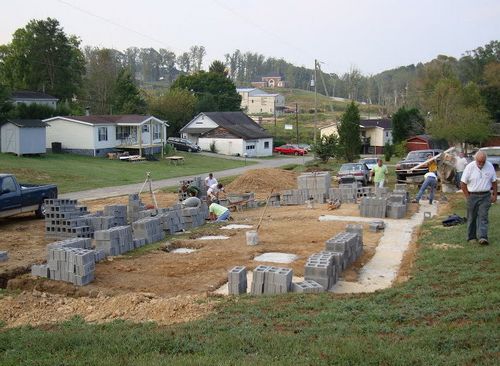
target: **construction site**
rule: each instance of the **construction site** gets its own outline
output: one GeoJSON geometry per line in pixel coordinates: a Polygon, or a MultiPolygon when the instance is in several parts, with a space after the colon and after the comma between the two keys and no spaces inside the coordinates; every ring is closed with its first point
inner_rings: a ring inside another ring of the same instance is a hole
{"type": "MultiPolygon", "coordinates": [[[[231,208],[231,220],[223,223],[209,222],[206,202],[197,208],[182,206],[185,193],[150,192],[83,202],[69,199],[48,199],[45,220],[33,220],[32,215],[4,220],[2,230],[2,240],[7,259],[0,263],[0,283],[2,287],[21,292],[19,296],[3,298],[0,304],[0,318],[8,327],[58,322],[78,315],[89,322],[103,322],[119,319],[170,324],[198,318],[210,312],[221,296],[236,296],[248,293],[253,296],[295,292],[309,293],[328,291],[335,293],[371,292],[391,286],[394,282],[403,280],[411,263],[413,236],[424,219],[436,215],[437,205],[411,204],[405,185],[398,184],[390,188],[362,187],[356,183],[334,184],[329,172],[296,173],[279,169],[254,169],[238,177],[226,187],[219,203],[231,208]]],[[[189,183],[201,186],[202,177],[194,177],[189,183]]]]}

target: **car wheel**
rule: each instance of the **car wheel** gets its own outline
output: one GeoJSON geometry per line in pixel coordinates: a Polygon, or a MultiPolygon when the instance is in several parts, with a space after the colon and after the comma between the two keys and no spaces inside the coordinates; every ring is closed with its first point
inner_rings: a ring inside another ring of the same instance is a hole
{"type": "Polygon", "coordinates": [[[397,175],[397,183],[398,183],[405,180],[403,176],[399,175],[397,175]]]}
{"type": "Polygon", "coordinates": [[[190,148],[189,147],[187,151],[189,152],[192,152],[192,149],[190,148]]]}
{"type": "Polygon", "coordinates": [[[294,155],[297,156],[300,154],[297,152],[295,152],[294,155]]]}
{"type": "Polygon", "coordinates": [[[44,200],[39,204],[38,208],[35,212],[36,217],[42,219],[46,218],[45,217],[46,211],[46,207],[45,200],[44,200]]]}

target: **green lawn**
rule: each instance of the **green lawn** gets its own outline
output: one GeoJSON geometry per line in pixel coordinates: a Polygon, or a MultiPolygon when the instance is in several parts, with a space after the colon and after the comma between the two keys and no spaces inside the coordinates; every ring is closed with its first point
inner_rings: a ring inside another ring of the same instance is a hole
{"type": "MultiPolygon", "coordinates": [[[[124,185],[134,183],[144,182],[146,172],[150,172],[153,180],[163,179],[189,175],[205,174],[209,172],[245,166],[245,161],[209,157],[198,154],[177,152],[176,155],[184,156],[185,163],[180,165],[171,165],[168,161],[144,162],[138,162],[134,163],[69,154],[48,154],[37,157],[19,157],[9,154],[0,154],[0,173],[10,173],[15,174],[18,180],[22,182],[39,184],[50,183],[57,184],[60,193],[72,192],[103,187],[124,185]]],[[[247,165],[254,163],[247,161],[247,165]]]]}
{"type": "MultiPolygon", "coordinates": [[[[273,364],[296,365],[497,365],[499,360],[500,342],[499,322],[500,316],[500,225],[492,225],[490,229],[491,246],[485,247],[465,244],[465,225],[444,229],[438,219],[425,222],[418,243],[418,251],[409,281],[373,294],[341,295],[328,294],[230,298],[221,300],[216,313],[202,320],[177,326],[161,327],[154,324],[133,324],[121,321],[99,325],[87,324],[79,319],[57,325],[36,328],[26,327],[0,330],[0,365],[233,365],[237,364],[266,365],[273,364]],[[435,248],[432,244],[453,244],[461,246],[444,250],[435,248]]],[[[496,204],[490,211],[491,223],[500,223],[500,205],[496,204]]],[[[458,198],[451,211],[464,215],[464,203],[458,198]]]]}

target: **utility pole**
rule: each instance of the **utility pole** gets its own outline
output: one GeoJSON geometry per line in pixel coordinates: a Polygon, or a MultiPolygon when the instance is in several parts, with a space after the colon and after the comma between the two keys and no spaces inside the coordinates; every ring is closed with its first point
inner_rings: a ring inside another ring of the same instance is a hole
{"type": "Polygon", "coordinates": [[[274,108],[273,107],[274,116],[274,138],[276,138],[277,127],[276,110],[276,97],[273,98],[273,102],[274,108]]]}
{"type": "Polygon", "coordinates": [[[295,103],[295,109],[296,125],[296,140],[297,146],[299,143],[299,138],[298,121],[298,103],[295,103]]]}
{"type": "Polygon", "coordinates": [[[317,141],[317,65],[318,63],[316,59],[314,61],[314,94],[314,134],[313,139],[315,145],[317,141]]]}

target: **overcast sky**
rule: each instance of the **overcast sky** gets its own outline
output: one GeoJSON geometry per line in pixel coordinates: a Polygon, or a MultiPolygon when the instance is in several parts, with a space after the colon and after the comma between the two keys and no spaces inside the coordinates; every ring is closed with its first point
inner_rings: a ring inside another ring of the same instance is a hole
{"type": "Polygon", "coordinates": [[[79,36],[83,44],[123,50],[131,46],[169,49],[178,54],[188,50],[191,45],[204,45],[207,51],[206,63],[217,59],[224,60],[224,54],[237,50],[257,52],[266,56],[281,57],[295,65],[313,68],[315,58],[323,62],[323,71],[343,74],[353,65],[367,75],[395,67],[428,61],[440,54],[459,57],[466,51],[500,38],[500,0],[351,0],[174,0],[46,0],[40,1],[30,0],[16,1],[0,0],[0,44],[10,43],[14,30],[25,26],[30,19],[57,18],[67,34],[79,36]]]}

